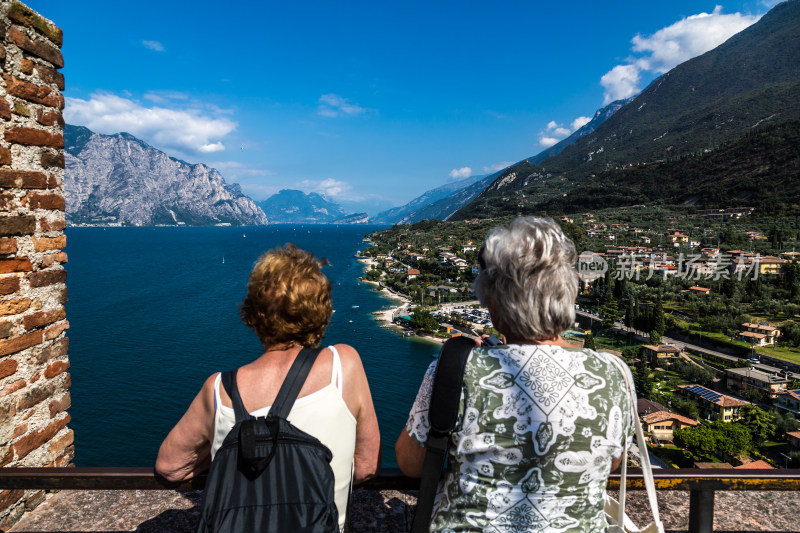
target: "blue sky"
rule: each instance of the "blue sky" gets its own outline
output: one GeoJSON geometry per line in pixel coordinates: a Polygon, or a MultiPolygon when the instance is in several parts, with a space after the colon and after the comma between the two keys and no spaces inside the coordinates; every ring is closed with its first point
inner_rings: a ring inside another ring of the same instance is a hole
{"type": "Polygon", "coordinates": [[[156,147],[192,163],[201,162],[218,168],[229,182],[239,182],[246,193],[258,201],[285,187],[317,192],[354,210],[375,211],[404,203],[427,190],[455,179],[486,173],[535,154],[572,132],[608,101],[636,93],[660,73],[711,48],[754,22],[777,1],[569,2],[439,1],[369,2],[121,2],[29,0],[25,3],[64,29],[66,120],[107,134],[126,130],[156,147]]]}

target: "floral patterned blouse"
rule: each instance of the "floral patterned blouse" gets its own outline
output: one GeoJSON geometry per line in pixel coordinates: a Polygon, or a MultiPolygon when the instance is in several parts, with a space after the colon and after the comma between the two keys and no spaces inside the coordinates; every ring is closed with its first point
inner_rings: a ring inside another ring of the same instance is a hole
{"type": "MultiPolygon", "coordinates": [[[[472,349],[466,365],[459,422],[451,436],[447,472],[437,491],[430,531],[513,533],[531,532],[604,531],[607,526],[603,512],[605,487],[612,463],[631,442],[634,429],[629,394],[622,375],[610,360],[611,354],[546,345],[505,345],[472,349]]],[[[436,364],[435,360],[427,370],[405,428],[412,438],[424,446],[429,429],[428,409],[436,364]]]]}

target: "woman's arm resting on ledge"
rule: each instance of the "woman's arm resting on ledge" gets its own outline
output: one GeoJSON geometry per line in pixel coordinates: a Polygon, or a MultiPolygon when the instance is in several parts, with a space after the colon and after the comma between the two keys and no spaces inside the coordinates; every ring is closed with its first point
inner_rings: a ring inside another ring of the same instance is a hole
{"type": "Polygon", "coordinates": [[[156,472],[171,482],[186,480],[206,470],[210,464],[211,439],[213,431],[213,386],[216,374],[208,378],[200,391],[182,418],[170,432],[160,447],[155,467],[156,472]]]}
{"type": "Polygon", "coordinates": [[[395,449],[398,465],[401,471],[408,477],[417,478],[421,477],[425,455],[425,448],[419,444],[408,433],[405,429],[403,429],[395,445],[395,449]]]}

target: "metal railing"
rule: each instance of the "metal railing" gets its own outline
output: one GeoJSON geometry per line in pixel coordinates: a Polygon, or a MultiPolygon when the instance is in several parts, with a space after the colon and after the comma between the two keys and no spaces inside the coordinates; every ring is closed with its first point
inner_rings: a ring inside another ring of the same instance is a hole
{"type": "MultiPolygon", "coordinates": [[[[709,533],[713,531],[714,497],[716,491],[800,491],[800,469],[779,470],[699,469],[655,469],[653,473],[657,490],[685,490],[690,492],[689,533],[709,533]]],[[[154,473],[152,468],[5,468],[0,468],[0,489],[79,490],[198,490],[204,487],[205,477],[201,476],[185,482],[171,483],[154,473]]],[[[379,475],[358,485],[355,490],[417,490],[420,480],[403,476],[398,469],[383,469],[379,475]]],[[[632,490],[644,490],[644,481],[640,469],[629,469],[627,477],[627,489],[632,490]]],[[[614,474],[609,479],[608,488],[614,490],[619,488],[619,475],[614,474]]]]}

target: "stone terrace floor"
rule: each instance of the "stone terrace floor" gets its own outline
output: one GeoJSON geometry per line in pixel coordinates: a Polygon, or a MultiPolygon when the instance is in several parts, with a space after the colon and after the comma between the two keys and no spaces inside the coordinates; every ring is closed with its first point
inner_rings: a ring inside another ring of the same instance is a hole
{"type": "MultiPolygon", "coordinates": [[[[170,491],[62,491],[48,496],[47,501],[32,512],[27,513],[10,531],[15,532],[174,532],[187,533],[196,531],[201,495],[199,491],[182,492],[170,491]]],[[[715,531],[745,532],[750,531],[792,532],[800,529],[797,513],[800,508],[800,493],[763,491],[765,492],[716,492],[715,531]]],[[[415,492],[382,491],[354,491],[351,533],[362,533],[404,532],[409,530],[416,497],[415,492]]],[[[687,531],[689,493],[678,491],[660,491],[658,495],[661,514],[667,531],[687,531]]],[[[628,514],[640,526],[649,521],[646,494],[642,491],[629,492],[628,514]]]]}

